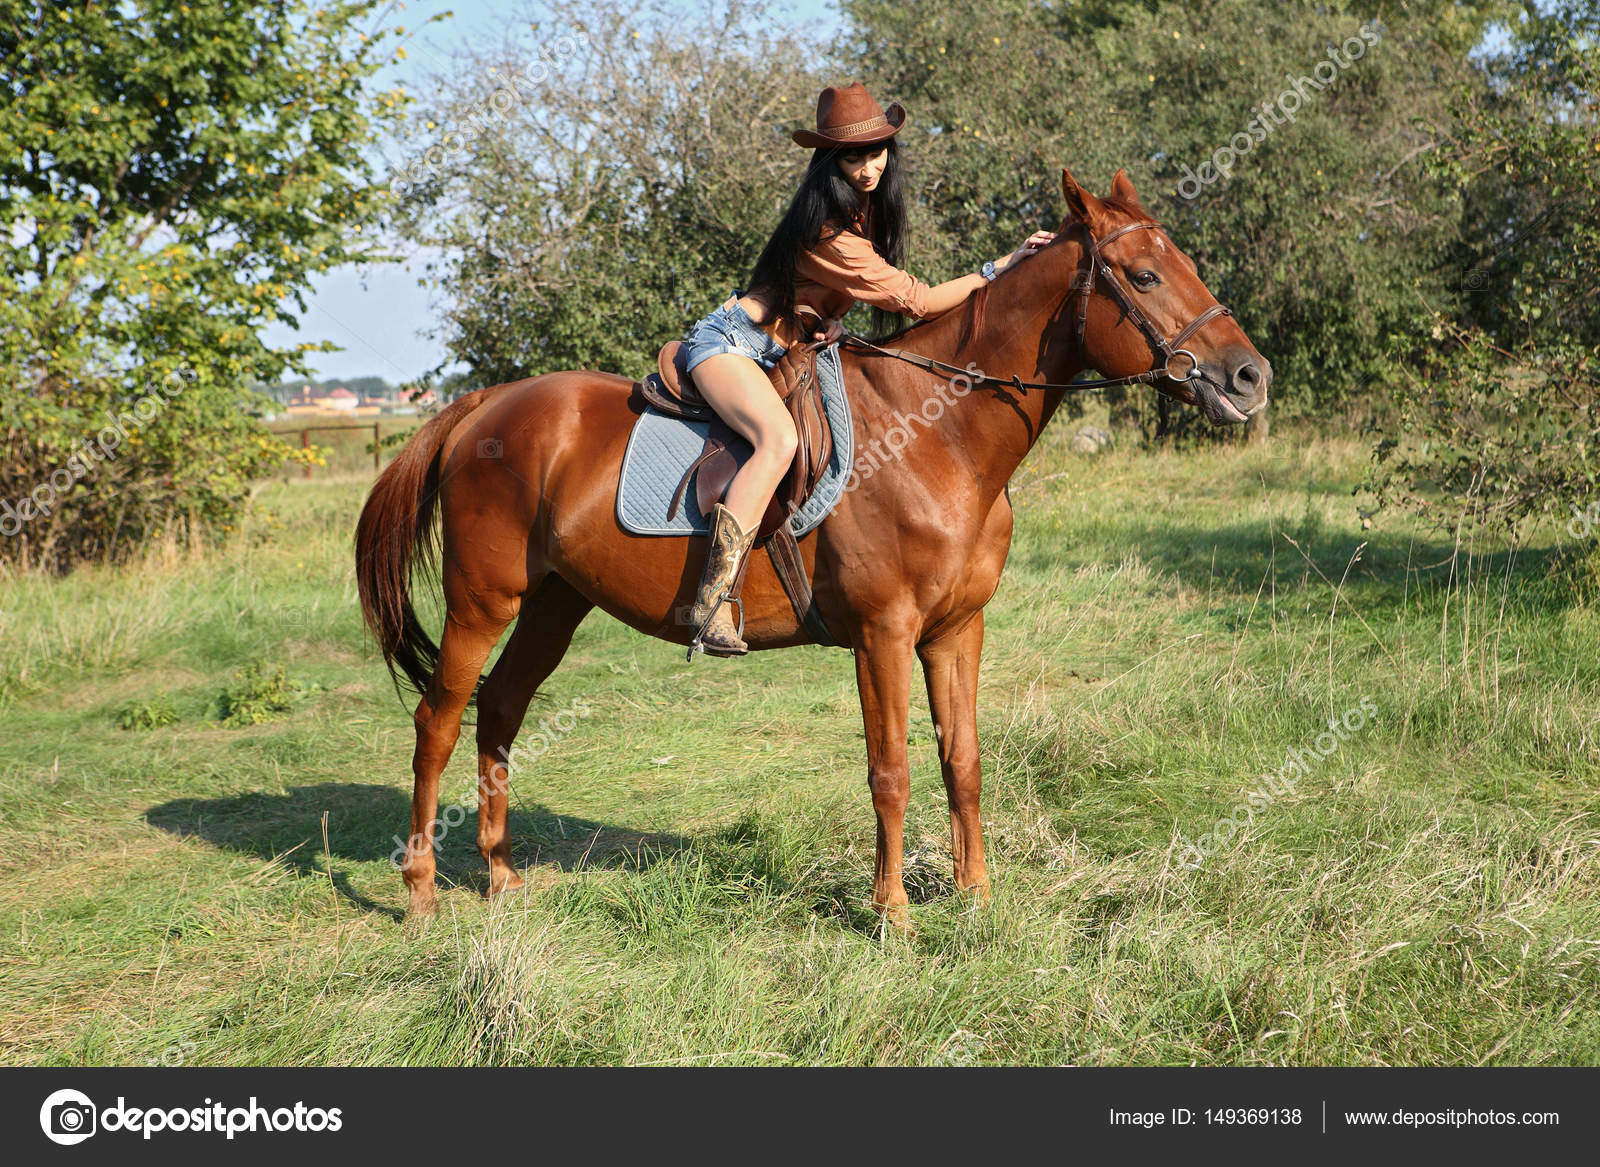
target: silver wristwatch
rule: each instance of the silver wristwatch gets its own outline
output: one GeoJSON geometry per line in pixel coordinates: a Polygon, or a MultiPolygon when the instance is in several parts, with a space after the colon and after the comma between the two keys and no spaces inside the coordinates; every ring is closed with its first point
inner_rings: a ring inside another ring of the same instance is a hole
{"type": "Polygon", "coordinates": [[[980,273],[984,279],[991,282],[995,279],[997,274],[994,260],[988,260],[982,266],[980,273]]]}

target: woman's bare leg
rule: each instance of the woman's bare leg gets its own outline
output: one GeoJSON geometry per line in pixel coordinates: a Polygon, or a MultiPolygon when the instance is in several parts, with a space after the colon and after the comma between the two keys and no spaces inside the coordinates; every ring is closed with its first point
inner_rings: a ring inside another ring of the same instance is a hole
{"type": "Polygon", "coordinates": [[[722,353],[698,363],[693,370],[693,379],[702,396],[731,428],[749,441],[755,450],[731,481],[723,502],[745,530],[754,530],[793,459],[798,440],[792,418],[771,385],[764,370],[752,359],[735,353],[722,353]]]}

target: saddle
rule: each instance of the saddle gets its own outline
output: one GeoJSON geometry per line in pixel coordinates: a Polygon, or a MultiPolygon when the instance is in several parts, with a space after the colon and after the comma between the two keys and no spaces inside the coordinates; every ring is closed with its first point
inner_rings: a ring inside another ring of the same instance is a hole
{"type": "MultiPolygon", "coordinates": [[[[787,524],[790,515],[805,505],[828,467],[834,449],[825,411],[815,365],[820,344],[807,342],[793,345],[767,374],[775,392],[787,406],[798,436],[795,458],[769,505],[756,532],[762,540],[787,524]]],[[[652,407],[670,416],[711,422],[702,451],[687,468],[674,493],[667,517],[673,517],[693,479],[699,511],[709,514],[713,505],[722,499],[741,462],[733,450],[745,441],[720,419],[699,392],[690,373],[683,366],[685,351],[680,341],[671,341],[660,350],[656,371],[640,382],[641,393],[652,407]]]]}
{"type": "MultiPolygon", "coordinates": [[[[768,375],[774,390],[788,408],[798,436],[795,458],[759,523],[754,544],[766,548],[779,581],[801,625],[817,644],[838,646],[816,602],[806,565],[788,518],[807,503],[828,468],[834,449],[816,368],[820,342],[792,345],[768,375]]],[[[654,408],[671,417],[711,421],[703,447],[685,471],[672,496],[666,517],[673,519],[692,479],[695,484],[696,502],[703,515],[722,499],[740,464],[733,450],[747,443],[717,416],[695,387],[691,373],[683,368],[684,352],[681,341],[671,341],[659,351],[656,371],[637,384],[643,397],[654,408]]],[[[751,556],[746,554],[728,594],[737,599],[751,556]]]]}

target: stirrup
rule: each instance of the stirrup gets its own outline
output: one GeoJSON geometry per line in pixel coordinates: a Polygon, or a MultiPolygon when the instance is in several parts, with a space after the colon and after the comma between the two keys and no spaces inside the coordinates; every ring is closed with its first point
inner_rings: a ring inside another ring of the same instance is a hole
{"type": "Polygon", "coordinates": [[[715,655],[729,657],[745,654],[719,654],[707,653],[703,645],[705,633],[720,612],[722,604],[728,603],[734,606],[738,614],[738,621],[735,635],[742,641],[744,629],[744,616],[742,598],[729,595],[725,593],[718,597],[718,603],[713,606],[711,614],[696,631],[691,641],[686,654],[686,662],[692,662],[696,652],[706,655],[715,655]]]}

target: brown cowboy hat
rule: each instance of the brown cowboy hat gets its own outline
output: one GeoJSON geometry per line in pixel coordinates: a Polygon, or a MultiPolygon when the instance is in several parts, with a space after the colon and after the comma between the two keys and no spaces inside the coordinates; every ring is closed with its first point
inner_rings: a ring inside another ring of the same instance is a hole
{"type": "Polygon", "coordinates": [[[884,141],[898,133],[907,122],[906,112],[899,103],[892,103],[886,113],[859,82],[853,82],[847,88],[827,87],[820,93],[817,104],[817,131],[797,130],[792,135],[794,142],[805,147],[832,147],[868,145],[884,141]]]}

